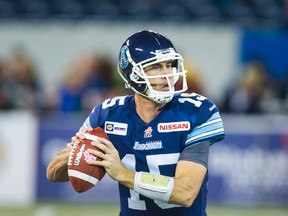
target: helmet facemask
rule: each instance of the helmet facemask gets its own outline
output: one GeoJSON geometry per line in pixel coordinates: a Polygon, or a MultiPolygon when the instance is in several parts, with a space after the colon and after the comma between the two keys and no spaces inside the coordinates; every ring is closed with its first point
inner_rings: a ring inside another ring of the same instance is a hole
{"type": "Polygon", "coordinates": [[[130,62],[133,66],[132,68],[132,72],[129,77],[131,82],[135,84],[126,86],[131,89],[145,97],[146,97],[155,102],[160,104],[167,103],[171,101],[175,93],[183,92],[187,90],[187,86],[186,75],[187,71],[184,69],[183,60],[182,56],[175,52],[173,48],[171,48],[168,53],[162,54],[163,53],[156,54],[156,56],[152,58],[136,63],[134,61],[130,62]],[[154,64],[169,60],[173,61],[172,73],[159,75],[149,76],[145,73],[144,68],[154,64]],[[151,84],[150,80],[157,78],[165,78],[167,83],[169,87],[169,91],[159,91],[155,90],[151,84]],[[175,90],[175,85],[179,79],[179,77],[182,77],[181,81],[182,81],[181,89],[175,90]],[[171,77],[173,80],[173,82],[170,81],[171,77]]]}

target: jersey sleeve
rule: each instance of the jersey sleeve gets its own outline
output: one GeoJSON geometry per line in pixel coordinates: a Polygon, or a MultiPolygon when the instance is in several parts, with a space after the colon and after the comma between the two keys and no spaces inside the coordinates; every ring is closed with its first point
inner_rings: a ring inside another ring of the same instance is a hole
{"type": "Polygon", "coordinates": [[[207,143],[207,141],[210,145],[221,140],[225,137],[223,122],[218,109],[214,103],[210,100],[206,98],[206,103],[203,104],[203,107],[201,107],[196,117],[197,121],[196,120],[196,125],[193,129],[188,135],[185,144],[185,148],[187,148],[193,145],[197,145],[203,143],[207,143]]]}
{"type": "Polygon", "coordinates": [[[109,116],[114,116],[115,118],[119,118],[123,115],[123,110],[126,110],[127,105],[132,98],[132,96],[117,96],[119,97],[109,98],[107,99],[102,102],[95,107],[94,108],[85,121],[79,131],[84,132],[86,128],[93,128],[100,127],[104,129],[104,126],[105,122],[109,116]]]}
{"type": "Polygon", "coordinates": [[[202,165],[206,167],[207,169],[208,165],[209,149],[210,143],[206,142],[204,143],[199,144],[201,145],[194,145],[190,146],[185,149],[184,149],[179,158],[179,161],[182,160],[194,162],[202,165]]]}
{"type": "Polygon", "coordinates": [[[84,132],[86,128],[92,128],[101,127],[103,128],[104,123],[109,111],[109,109],[102,110],[102,104],[103,103],[99,104],[95,107],[94,107],[92,111],[86,119],[85,121],[79,130],[79,132],[84,132]]]}

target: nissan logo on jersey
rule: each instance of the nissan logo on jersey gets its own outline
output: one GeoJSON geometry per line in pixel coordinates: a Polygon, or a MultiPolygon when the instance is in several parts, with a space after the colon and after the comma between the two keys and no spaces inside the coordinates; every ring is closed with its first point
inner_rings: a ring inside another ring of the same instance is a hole
{"type": "Polygon", "coordinates": [[[158,128],[158,132],[169,132],[182,131],[186,131],[190,130],[190,122],[186,121],[182,121],[180,122],[175,122],[163,123],[159,123],[157,127],[158,128]]]}

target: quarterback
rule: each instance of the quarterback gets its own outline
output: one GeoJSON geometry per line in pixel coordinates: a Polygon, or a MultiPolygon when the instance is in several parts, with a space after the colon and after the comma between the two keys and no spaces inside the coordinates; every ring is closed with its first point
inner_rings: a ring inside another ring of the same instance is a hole
{"type": "MultiPolygon", "coordinates": [[[[83,137],[83,133],[92,128],[100,127],[104,129],[110,140],[100,138],[92,144],[104,152],[89,149],[89,153],[103,159],[102,161],[86,161],[90,164],[104,167],[108,175],[119,183],[120,203],[120,216],[148,216],[153,215],[162,216],[206,216],[208,169],[208,161],[209,149],[211,145],[223,139],[225,135],[222,120],[216,105],[209,99],[196,93],[187,93],[186,71],[183,64],[183,59],[169,39],[160,33],[144,30],[131,35],[123,44],[120,49],[118,65],[118,72],[123,79],[126,87],[131,89],[136,93],[132,95],[110,98],[95,106],[77,133],[72,137],[70,145],[76,145],[83,137]]],[[[47,178],[52,181],[68,181],[67,164],[69,153],[69,146],[53,157],[47,168],[47,178]]]]}

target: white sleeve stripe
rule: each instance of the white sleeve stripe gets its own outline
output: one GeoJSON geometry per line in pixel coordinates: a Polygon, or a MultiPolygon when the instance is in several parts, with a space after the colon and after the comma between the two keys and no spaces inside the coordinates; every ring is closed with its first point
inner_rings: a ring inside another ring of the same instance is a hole
{"type": "Polygon", "coordinates": [[[85,128],[89,128],[90,126],[88,121],[85,121],[84,124],[85,128]]]}
{"type": "Polygon", "coordinates": [[[200,134],[196,136],[191,137],[191,138],[186,141],[186,144],[200,138],[202,138],[206,136],[214,135],[218,133],[220,133],[220,134],[224,132],[224,128],[220,128],[220,129],[213,130],[205,133],[200,134]]]}
{"type": "Polygon", "coordinates": [[[217,118],[217,119],[212,120],[208,122],[204,123],[201,125],[195,128],[201,128],[205,126],[219,122],[223,121],[222,120],[221,118],[217,118]]]}
{"type": "Polygon", "coordinates": [[[208,125],[201,127],[202,128],[197,127],[188,135],[187,139],[190,139],[192,137],[197,136],[204,133],[215,130],[222,128],[223,128],[223,122],[221,121],[219,122],[218,122],[208,125]]]}
{"type": "Polygon", "coordinates": [[[78,178],[84,181],[87,181],[94,185],[96,185],[99,181],[98,179],[94,177],[78,171],[76,170],[68,170],[68,175],[72,177],[78,178]]]}
{"type": "Polygon", "coordinates": [[[85,133],[84,132],[86,128],[91,128],[90,122],[88,118],[87,118],[79,130],[79,132],[85,133]]]}

